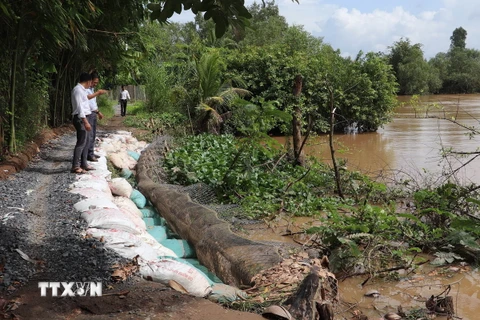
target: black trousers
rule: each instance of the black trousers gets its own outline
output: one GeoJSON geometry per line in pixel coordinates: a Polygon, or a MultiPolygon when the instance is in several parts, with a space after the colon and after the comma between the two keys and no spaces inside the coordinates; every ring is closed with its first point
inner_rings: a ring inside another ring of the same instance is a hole
{"type": "Polygon", "coordinates": [[[124,99],[120,100],[121,112],[121,116],[125,116],[126,114],[127,103],[127,99],[123,100],[124,99]]]}
{"type": "MultiPolygon", "coordinates": [[[[73,118],[73,124],[76,130],[77,136],[77,141],[74,150],[72,162],[72,169],[75,168],[82,167],[84,168],[88,166],[87,159],[89,140],[90,136],[88,131],[86,130],[82,119],[76,115],[73,118]]],[[[86,119],[88,120],[89,115],[86,119]]]]}
{"type": "Polygon", "coordinates": [[[93,158],[94,156],[94,149],[96,137],[97,121],[97,113],[93,112],[92,113],[92,114],[88,116],[88,119],[91,126],[91,130],[89,133],[89,142],[87,158],[93,158]]]}

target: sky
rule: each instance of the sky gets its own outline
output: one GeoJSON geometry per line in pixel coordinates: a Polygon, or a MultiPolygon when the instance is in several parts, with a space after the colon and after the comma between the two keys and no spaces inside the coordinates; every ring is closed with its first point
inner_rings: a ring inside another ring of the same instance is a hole
{"type": "MultiPolygon", "coordinates": [[[[459,27],[463,27],[467,31],[466,48],[480,49],[480,0],[341,0],[299,0],[299,4],[290,0],[276,0],[281,15],[285,17],[289,25],[303,25],[305,30],[317,37],[321,37],[335,49],[339,49],[342,55],[355,57],[360,50],[364,52],[388,52],[388,48],[401,38],[408,38],[412,44],[421,43],[425,58],[430,59],[440,52],[447,52],[450,45],[450,38],[454,30],[459,27]]],[[[193,20],[193,15],[189,12],[175,17],[171,21],[184,22],[193,20]]],[[[252,4],[254,0],[245,0],[247,6],[252,4]]]]}

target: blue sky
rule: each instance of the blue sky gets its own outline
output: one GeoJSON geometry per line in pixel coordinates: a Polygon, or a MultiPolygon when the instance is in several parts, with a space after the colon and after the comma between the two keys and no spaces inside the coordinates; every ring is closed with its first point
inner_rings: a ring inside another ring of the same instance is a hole
{"type": "MultiPolygon", "coordinates": [[[[287,0],[276,0],[281,15],[285,17],[290,25],[303,25],[305,29],[315,36],[323,38],[325,42],[340,50],[344,56],[355,56],[360,49],[365,52],[374,51],[386,52],[393,43],[401,38],[409,38],[412,43],[421,43],[426,58],[430,58],[439,52],[446,52],[450,44],[450,37],[454,29],[461,26],[467,31],[467,48],[480,49],[480,0],[402,0],[339,0],[335,1],[321,0],[299,0],[300,4],[287,0]]],[[[185,22],[193,19],[192,14],[183,14],[179,16],[174,16],[173,21],[185,22]]],[[[254,0],[246,0],[247,5],[253,4],[254,0]]]]}

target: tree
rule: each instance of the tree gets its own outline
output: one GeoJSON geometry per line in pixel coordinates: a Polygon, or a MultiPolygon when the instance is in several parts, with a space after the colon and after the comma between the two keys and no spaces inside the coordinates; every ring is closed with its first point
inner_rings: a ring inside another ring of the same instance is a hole
{"type": "Polygon", "coordinates": [[[251,45],[258,46],[265,46],[280,42],[288,29],[288,24],[285,18],[279,14],[278,6],[272,1],[271,2],[267,2],[262,6],[256,3],[252,4],[248,9],[252,16],[248,27],[241,36],[240,45],[243,46],[251,45]]]}
{"type": "Polygon", "coordinates": [[[237,98],[247,96],[251,94],[248,90],[232,86],[232,80],[222,81],[223,68],[225,67],[218,53],[214,51],[210,51],[203,54],[199,59],[195,60],[194,76],[197,81],[197,91],[199,96],[198,111],[200,112],[199,123],[199,130],[205,132],[220,133],[220,126],[223,121],[222,117],[229,111],[237,98]]]}
{"type": "Polygon", "coordinates": [[[466,43],[467,31],[461,27],[454,29],[452,36],[450,38],[451,42],[450,46],[450,50],[452,50],[456,48],[459,49],[465,49],[466,47],[466,43]]]}
{"type": "Polygon", "coordinates": [[[2,97],[7,97],[8,103],[0,99],[0,127],[8,129],[6,135],[11,153],[15,151],[17,142],[25,141],[32,137],[38,130],[47,125],[57,126],[70,119],[70,90],[75,84],[76,78],[81,71],[90,71],[94,68],[112,70],[123,56],[128,40],[135,36],[135,31],[143,17],[145,1],[141,0],[98,1],[94,4],[89,0],[72,1],[54,0],[25,1],[5,0],[0,6],[0,21],[4,27],[0,30],[0,38],[4,46],[0,54],[0,59],[3,63],[0,74],[4,78],[11,80],[7,83],[2,82],[0,90],[2,97]],[[8,117],[8,125],[2,122],[8,117]]]}
{"type": "MultiPolygon", "coordinates": [[[[175,13],[179,14],[184,10],[190,10],[195,14],[199,13],[204,13],[204,19],[208,20],[212,19],[215,24],[215,36],[218,38],[222,37],[225,33],[228,27],[231,26],[235,29],[243,30],[247,24],[247,20],[251,18],[252,16],[245,6],[244,0],[166,0],[161,3],[149,3],[147,7],[151,10],[150,17],[153,20],[157,20],[161,22],[166,22],[175,13]]],[[[298,3],[298,0],[291,0],[294,1],[298,3]]]]}
{"type": "Polygon", "coordinates": [[[426,93],[431,91],[429,87],[430,81],[430,68],[423,56],[422,45],[418,43],[413,45],[411,44],[409,39],[404,39],[402,38],[393,44],[393,46],[389,47],[390,53],[387,55],[389,62],[392,66],[399,84],[399,89],[398,93],[402,95],[406,95],[426,93]]]}

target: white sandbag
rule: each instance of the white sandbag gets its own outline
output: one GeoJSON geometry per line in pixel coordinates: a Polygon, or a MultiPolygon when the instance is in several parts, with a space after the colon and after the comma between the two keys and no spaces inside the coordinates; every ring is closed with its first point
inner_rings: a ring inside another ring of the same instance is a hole
{"type": "Polygon", "coordinates": [[[177,257],[176,255],[171,249],[167,248],[159,243],[156,239],[147,232],[142,232],[141,234],[137,235],[142,241],[150,245],[155,249],[158,254],[158,256],[165,257],[177,257]]]}
{"type": "Polygon", "coordinates": [[[133,136],[127,136],[126,139],[126,143],[129,144],[137,144],[138,140],[133,136]]]}
{"type": "Polygon", "coordinates": [[[110,153],[108,157],[112,164],[115,168],[120,169],[128,168],[129,162],[128,158],[124,157],[124,155],[120,152],[116,152],[114,153],[110,153]]]}
{"type": "Polygon", "coordinates": [[[107,208],[118,209],[117,204],[113,203],[111,199],[103,198],[88,198],[90,199],[85,199],[74,204],[74,208],[78,211],[82,212],[90,210],[95,209],[107,208]]]}
{"type": "Polygon", "coordinates": [[[118,196],[120,197],[115,197],[114,196],[113,201],[121,211],[131,219],[140,230],[145,231],[146,231],[146,224],[142,217],[142,212],[138,209],[133,201],[127,198],[118,196]]]}
{"type": "Polygon", "coordinates": [[[145,231],[147,229],[145,221],[141,218],[134,214],[128,210],[124,208],[119,208],[119,210],[133,222],[138,230],[145,231]]]}
{"type": "Polygon", "coordinates": [[[96,177],[104,179],[108,181],[112,178],[111,177],[112,173],[106,168],[104,169],[96,169],[92,174],[93,177],[96,177]]]}
{"type": "Polygon", "coordinates": [[[78,194],[90,199],[102,199],[113,200],[113,196],[109,189],[109,193],[102,192],[96,189],[90,188],[74,188],[69,191],[70,192],[76,194],[78,194]]]}
{"type": "Polygon", "coordinates": [[[171,280],[175,281],[176,283],[180,285],[190,294],[197,297],[204,297],[211,293],[212,289],[206,276],[193,266],[171,259],[163,258],[156,261],[146,263],[141,260],[139,273],[146,279],[162,283],[168,285],[171,280]]]}
{"type": "Polygon", "coordinates": [[[142,150],[146,148],[148,145],[148,143],[144,141],[140,141],[137,143],[137,147],[142,150]]]}
{"type": "Polygon", "coordinates": [[[104,209],[95,209],[82,212],[82,218],[86,220],[89,228],[110,229],[116,229],[120,230],[134,234],[138,234],[142,233],[128,216],[118,209],[110,208],[104,209]]]}
{"type": "Polygon", "coordinates": [[[132,192],[133,188],[127,180],[123,178],[115,178],[111,180],[110,180],[108,184],[109,184],[112,194],[129,198],[132,192]]]}
{"type": "Polygon", "coordinates": [[[101,239],[105,243],[105,247],[109,248],[113,250],[123,257],[131,259],[138,255],[143,259],[150,261],[157,260],[158,257],[170,254],[168,249],[161,246],[153,246],[145,242],[139,236],[117,229],[105,229],[89,228],[85,233],[97,239],[101,239]]]}
{"type": "Polygon", "coordinates": [[[100,148],[105,152],[108,154],[113,153],[118,151],[116,146],[112,143],[114,141],[109,140],[105,140],[100,144],[100,148]]]}
{"type": "MultiPolygon", "coordinates": [[[[135,154],[138,148],[137,144],[135,143],[130,143],[125,146],[127,150],[127,152],[135,152],[135,154]]],[[[136,158],[134,157],[133,157],[134,159],[136,158]]]]}
{"type": "Polygon", "coordinates": [[[113,198],[113,202],[117,205],[118,208],[123,208],[130,211],[131,212],[140,218],[144,218],[142,213],[135,203],[130,199],[122,196],[118,196],[113,198]]]}
{"type": "Polygon", "coordinates": [[[128,155],[127,151],[123,150],[121,151],[117,151],[119,152],[109,154],[109,159],[112,163],[112,164],[115,168],[122,169],[127,168],[131,170],[135,168],[137,161],[128,155]]]}
{"type": "Polygon", "coordinates": [[[122,137],[126,139],[127,137],[132,136],[132,133],[128,131],[122,130],[118,130],[115,132],[117,133],[112,136],[117,137],[122,137]]]}
{"type": "Polygon", "coordinates": [[[80,180],[75,182],[70,186],[73,188],[89,188],[97,190],[104,193],[107,193],[111,195],[111,191],[109,186],[106,180],[93,177],[91,178],[93,179],[85,180],[80,180]]]}

